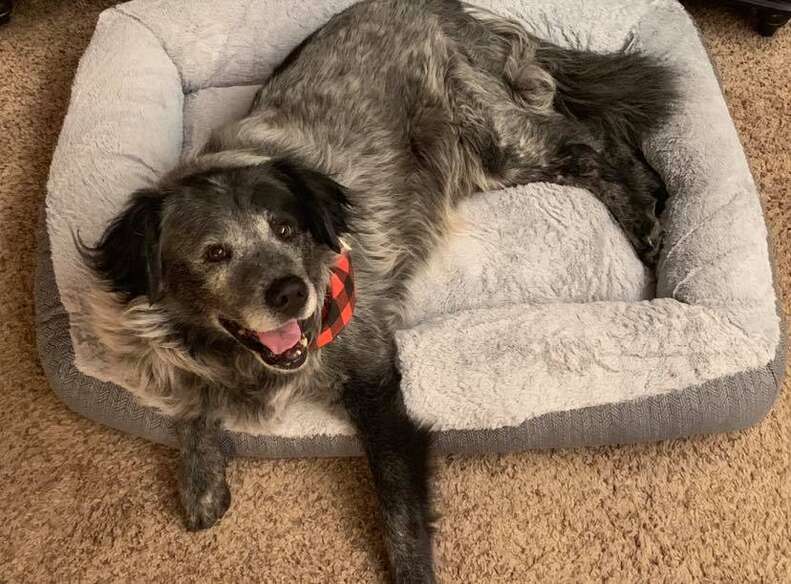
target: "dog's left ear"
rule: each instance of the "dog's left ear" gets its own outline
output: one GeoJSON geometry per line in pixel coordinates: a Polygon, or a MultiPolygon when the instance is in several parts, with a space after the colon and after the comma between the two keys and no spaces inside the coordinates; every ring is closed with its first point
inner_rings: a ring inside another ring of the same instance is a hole
{"type": "Polygon", "coordinates": [[[341,250],[340,237],[349,231],[348,218],[349,203],[345,187],[326,175],[281,158],[273,163],[274,168],[282,174],[292,192],[298,197],[306,223],[312,235],[318,242],[326,245],[338,254],[341,250]]]}

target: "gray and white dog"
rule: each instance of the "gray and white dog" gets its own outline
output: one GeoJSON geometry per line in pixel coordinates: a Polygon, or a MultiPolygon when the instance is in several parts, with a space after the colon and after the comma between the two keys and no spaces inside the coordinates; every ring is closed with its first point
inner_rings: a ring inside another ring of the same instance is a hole
{"type": "Polygon", "coordinates": [[[430,435],[407,416],[400,391],[393,333],[400,320],[409,279],[451,230],[456,203],[474,193],[539,180],[586,187],[605,203],[647,264],[655,261],[661,232],[657,216],[665,199],[662,183],[640,154],[639,142],[665,120],[674,98],[672,72],[647,57],[634,54],[598,54],[560,48],[530,35],[518,24],[453,0],[373,0],[359,3],[335,17],[292,52],[260,90],[248,116],[215,132],[203,153],[166,176],[154,188],[136,193],[93,248],[81,244],[83,257],[102,282],[91,319],[103,342],[133,374],[142,391],[166,401],[177,418],[181,448],[180,491],[188,529],[210,528],[225,512],[231,500],[225,476],[228,455],[221,446],[222,425],[228,418],[257,420],[271,415],[283,397],[332,399],[342,404],[356,428],[368,458],[382,512],[392,574],[395,582],[433,582],[428,454],[430,435]],[[329,345],[315,348],[331,270],[342,253],[351,258],[357,297],[354,317],[329,345]]]}

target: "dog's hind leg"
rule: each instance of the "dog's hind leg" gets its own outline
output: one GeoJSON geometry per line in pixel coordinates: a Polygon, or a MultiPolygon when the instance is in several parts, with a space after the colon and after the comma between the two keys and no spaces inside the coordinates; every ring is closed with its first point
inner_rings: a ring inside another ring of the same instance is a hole
{"type": "Polygon", "coordinates": [[[468,159],[476,159],[478,164],[469,164],[478,190],[487,190],[534,182],[550,182],[584,188],[601,200],[624,231],[641,260],[648,266],[654,266],[657,261],[662,231],[657,215],[666,197],[661,180],[635,149],[612,138],[605,147],[586,127],[558,116],[543,116],[504,106],[496,111],[497,118],[490,122],[483,115],[478,120],[467,114],[459,143],[467,145],[468,159]]]}
{"type": "Polygon", "coordinates": [[[519,24],[479,9],[466,8],[464,31],[471,40],[465,43],[461,35],[456,35],[479,75],[484,71],[491,76],[488,84],[474,83],[467,86],[492,88],[491,77],[508,87],[506,98],[498,100],[492,95],[477,102],[487,104],[499,142],[501,164],[495,177],[504,185],[541,181],[556,182],[586,188],[601,200],[624,230],[641,258],[648,265],[656,264],[661,237],[661,227],[657,216],[667,196],[661,180],[639,152],[642,140],[666,121],[677,98],[677,90],[672,69],[650,57],[626,52],[602,54],[556,46],[529,34],[519,24]]]}
{"type": "Polygon", "coordinates": [[[657,262],[663,234],[659,218],[666,196],[661,180],[646,163],[633,156],[614,156],[615,162],[609,163],[589,145],[577,143],[569,143],[560,149],[556,167],[552,169],[553,176],[549,180],[555,183],[581,187],[589,191],[604,203],[613,217],[623,230],[640,258],[647,266],[654,267],[657,262]]]}
{"type": "Polygon", "coordinates": [[[469,161],[467,175],[473,177],[473,190],[487,190],[532,182],[552,182],[586,188],[602,201],[625,232],[644,264],[656,265],[662,229],[656,215],[657,199],[664,199],[661,181],[640,156],[638,142],[664,119],[674,96],[669,70],[647,58],[623,54],[600,55],[556,47],[528,34],[519,24],[476,9],[466,9],[447,28],[457,43],[458,55],[450,63],[446,80],[451,111],[458,127],[459,141],[469,161]],[[588,64],[602,75],[602,80],[589,73],[581,63],[588,64]]]}

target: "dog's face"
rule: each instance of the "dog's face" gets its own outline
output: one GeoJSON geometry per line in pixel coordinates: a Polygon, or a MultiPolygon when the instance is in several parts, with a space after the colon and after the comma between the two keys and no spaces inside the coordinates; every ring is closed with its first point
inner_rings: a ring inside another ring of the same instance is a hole
{"type": "Polygon", "coordinates": [[[278,371],[296,371],[306,362],[309,344],[318,329],[327,272],[340,250],[339,238],[346,229],[346,198],[343,188],[325,175],[281,160],[239,168],[206,170],[184,174],[161,190],[136,192],[126,210],[110,225],[96,248],[86,252],[92,266],[116,291],[131,297],[146,294],[151,302],[161,303],[176,320],[187,326],[213,329],[234,339],[271,368],[278,371]]]}

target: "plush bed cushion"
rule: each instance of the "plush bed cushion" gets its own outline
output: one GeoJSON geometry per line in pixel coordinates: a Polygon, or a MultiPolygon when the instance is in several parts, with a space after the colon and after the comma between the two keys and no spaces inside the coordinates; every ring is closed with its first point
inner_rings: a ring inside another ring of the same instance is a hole
{"type": "MultiPolygon", "coordinates": [[[[668,126],[644,143],[645,154],[665,179],[672,198],[665,215],[667,239],[656,277],[644,269],[602,205],[585,191],[540,183],[476,196],[462,206],[463,226],[414,281],[406,326],[397,336],[406,405],[414,417],[435,429],[440,450],[472,452],[658,439],[743,427],[760,420],[774,401],[783,369],[784,347],[762,214],[755,186],[711,66],[692,22],[672,0],[614,0],[606,5],[582,0],[492,0],[477,3],[521,20],[529,30],[562,44],[603,51],[624,49],[650,52],[678,69],[684,98],[668,126]]],[[[120,429],[171,445],[175,441],[165,404],[142,405],[87,329],[80,325],[87,277],[72,244],[72,230],[92,242],[134,189],[149,185],[204,143],[211,129],[246,112],[257,86],[300,40],[352,1],[311,2],[223,0],[210,5],[182,0],[139,0],[105,11],[78,70],[70,106],[52,165],[37,281],[37,301],[41,358],[55,392],[77,412],[120,429]]],[[[343,412],[295,403],[279,419],[242,429],[229,422],[228,443],[240,454],[275,456],[356,454],[359,448],[343,412]]]]}

